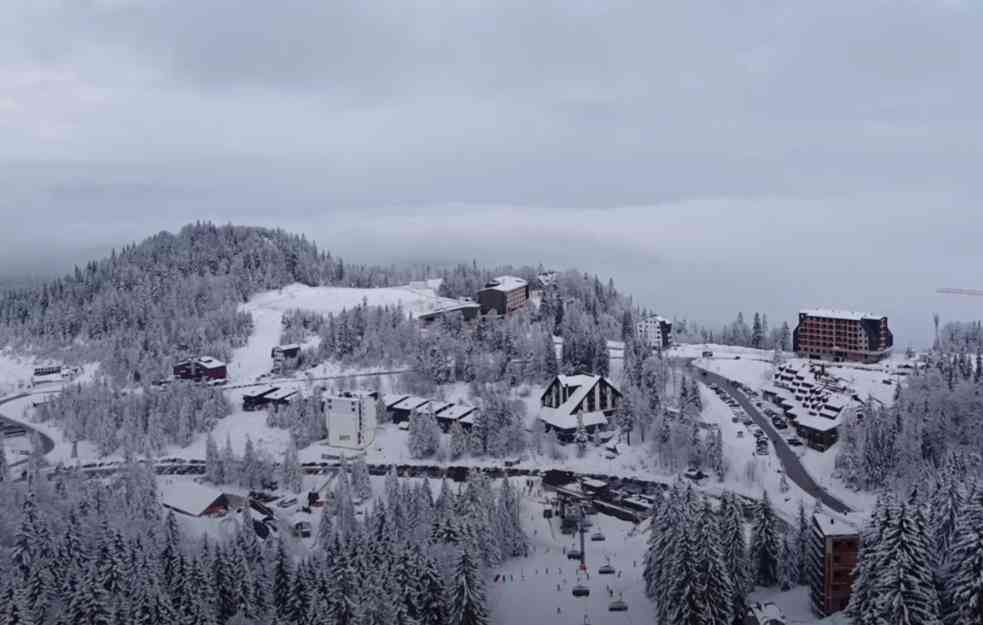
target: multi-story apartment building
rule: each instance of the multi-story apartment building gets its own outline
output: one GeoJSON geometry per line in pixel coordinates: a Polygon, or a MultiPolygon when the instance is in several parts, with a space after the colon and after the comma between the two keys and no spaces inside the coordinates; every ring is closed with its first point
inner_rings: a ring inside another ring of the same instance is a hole
{"type": "Polygon", "coordinates": [[[793,350],[802,357],[837,361],[853,361],[870,363],[879,361],[890,354],[893,343],[893,335],[888,326],[888,320],[885,316],[834,310],[802,310],[799,314],[799,322],[793,334],[793,350]]]}
{"type": "Polygon", "coordinates": [[[526,280],[512,276],[500,276],[488,282],[478,293],[478,300],[481,314],[485,315],[494,310],[501,316],[508,316],[513,312],[526,306],[529,298],[529,287],[526,280]]]}
{"type": "Polygon", "coordinates": [[[849,602],[854,570],[857,563],[860,541],[859,529],[845,518],[825,513],[818,513],[813,516],[812,525],[812,535],[809,553],[809,567],[811,579],[811,602],[813,612],[822,618],[844,609],[849,602]]]}
{"type": "Polygon", "coordinates": [[[642,343],[656,349],[661,350],[669,347],[672,343],[672,324],[669,320],[657,315],[649,315],[636,323],[636,336],[642,343]]]}
{"type": "Polygon", "coordinates": [[[376,398],[367,393],[345,393],[335,396],[324,396],[323,399],[329,446],[364,449],[374,442],[378,418],[376,398]]]}

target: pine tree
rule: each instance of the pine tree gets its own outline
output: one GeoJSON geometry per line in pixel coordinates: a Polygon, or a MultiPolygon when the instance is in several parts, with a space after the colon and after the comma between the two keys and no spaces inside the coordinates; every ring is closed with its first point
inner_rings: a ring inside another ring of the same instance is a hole
{"type": "Polygon", "coordinates": [[[700,573],[697,568],[693,531],[689,522],[678,531],[677,544],[667,580],[670,585],[665,601],[668,608],[669,622],[673,625],[701,625],[704,611],[700,586],[700,573]]]}
{"type": "Polygon", "coordinates": [[[302,489],[303,479],[303,470],[300,464],[296,441],[292,435],[291,435],[284,453],[281,470],[284,486],[295,493],[300,493],[302,489]]]}
{"type": "Polygon", "coordinates": [[[720,545],[720,530],[715,513],[707,499],[697,523],[697,550],[695,556],[696,564],[698,601],[703,607],[699,625],[731,625],[734,619],[734,588],[727,568],[724,563],[720,545]]]}
{"type": "Polygon", "coordinates": [[[328,550],[334,543],[335,533],[333,519],[333,512],[329,506],[325,504],[322,511],[317,530],[316,543],[319,548],[323,550],[328,550]]]}
{"type": "Polygon", "coordinates": [[[779,523],[771,506],[770,500],[766,490],[758,507],[756,517],[752,530],[750,550],[750,557],[754,573],[754,580],[757,585],[768,587],[774,586],[780,582],[780,568],[782,545],[779,523]]]}
{"type": "Polygon", "coordinates": [[[909,504],[903,504],[885,530],[880,547],[883,558],[874,588],[879,612],[878,619],[884,622],[902,625],[938,625],[940,621],[940,602],[934,582],[927,531],[921,512],[909,504]]]}
{"type": "Polygon", "coordinates": [[[798,525],[795,535],[795,549],[797,556],[799,565],[799,569],[797,573],[797,579],[799,584],[808,584],[808,565],[810,540],[812,532],[810,523],[805,511],[804,501],[800,498],[798,510],[798,525]]]}
{"type": "Polygon", "coordinates": [[[352,491],[354,495],[363,500],[367,499],[372,495],[370,475],[364,456],[359,456],[353,462],[351,466],[351,481],[352,491]]]}
{"type": "Polygon", "coordinates": [[[449,624],[454,625],[485,625],[489,622],[483,580],[478,561],[466,547],[461,552],[456,569],[455,581],[451,593],[451,607],[449,624]]]}
{"type": "Polygon", "coordinates": [[[449,429],[450,439],[450,454],[452,461],[460,458],[467,450],[467,435],[463,427],[459,422],[455,421],[451,425],[449,429]]]}
{"type": "Polygon", "coordinates": [[[732,493],[724,492],[719,513],[721,517],[721,532],[722,536],[721,545],[722,556],[727,567],[733,590],[733,614],[738,615],[744,614],[747,594],[752,590],[753,582],[752,573],[749,566],[749,557],[743,522],[743,516],[740,503],[732,493]]]}
{"type": "Polygon", "coordinates": [[[0,483],[2,483],[10,480],[10,472],[6,456],[5,445],[5,436],[0,435],[0,483]]]}
{"type": "Polygon", "coordinates": [[[983,625],[983,503],[978,499],[961,514],[951,555],[948,560],[951,564],[945,579],[944,591],[946,612],[944,618],[945,625],[983,625]]]}
{"type": "MultiPolygon", "coordinates": [[[[890,512],[884,501],[879,500],[875,509],[874,515],[862,533],[856,568],[853,574],[850,599],[845,612],[854,625],[872,625],[879,624],[879,612],[875,587],[878,573],[881,569],[880,561],[882,554],[879,548],[885,529],[890,523],[890,512]]],[[[817,541],[812,545],[810,557],[817,558],[823,557],[821,544],[817,541]]]]}

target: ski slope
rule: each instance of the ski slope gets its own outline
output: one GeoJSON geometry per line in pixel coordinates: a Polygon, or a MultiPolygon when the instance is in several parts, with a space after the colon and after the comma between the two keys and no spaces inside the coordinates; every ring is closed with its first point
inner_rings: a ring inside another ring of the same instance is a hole
{"type": "Polygon", "coordinates": [[[455,300],[438,297],[432,288],[412,288],[408,286],[379,288],[311,287],[296,283],[282,288],[258,294],[241,306],[241,310],[252,315],[254,326],[253,333],[245,346],[234,351],[229,369],[230,383],[254,382],[258,376],[271,370],[271,349],[280,344],[283,314],[288,310],[299,309],[323,314],[336,313],[366,303],[370,306],[391,306],[400,305],[414,316],[437,309],[455,300]]]}

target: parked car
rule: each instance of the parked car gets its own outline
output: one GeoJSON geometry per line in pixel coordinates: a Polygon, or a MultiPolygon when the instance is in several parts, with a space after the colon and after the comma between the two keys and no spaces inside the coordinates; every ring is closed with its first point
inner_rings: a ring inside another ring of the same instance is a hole
{"type": "Polygon", "coordinates": [[[297,505],[298,501],[297,497],[288,497],[283,499],[276,504],[279,508],[285,509],[297,505]]]}
{"type": "Polygon", "coordinates": [[[741,420],[742,424],[746,426],[750,426],[754,424],[753,420],[746,416],[744,416],[741,420]]]}
{"type": "Polygon", "coordinates": [[[739,423],[739,419],[737,416],[733,416],[731,420],[732,422],[736,424],[739,423]]]}
{"type": "Polygon", "coordinates": [[[777,417],[772,419],[772,423],[775,428],[780,430],[787,429],[788,426],[785,420],[777,417]]]}
{"type": "Polygon", "coordinates": [[[799,438],[793,436],[786,439],[787,444],[794,447],[801,446],[804,444],[799,438]]]}

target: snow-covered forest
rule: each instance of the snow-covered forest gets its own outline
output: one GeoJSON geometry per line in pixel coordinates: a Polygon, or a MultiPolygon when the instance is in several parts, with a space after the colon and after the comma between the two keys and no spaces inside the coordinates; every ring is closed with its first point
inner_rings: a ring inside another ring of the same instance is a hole
{"type": "Polygon", "coordinates": [[[862,543],[847,614],[855,625],[879,622],[891,623],[973,625],[980,623],[983,592],[983,499],[977,482],[967,483],[963,475],[953,472],[936,473],[936,488],[916,490],[907,495],[886,494],[882,496],[862,535],[862,543]]]}
{"type": "Polygon", "coordinates": [[[842,430],[841,441],[836,461],[839,473],[847,483],[864,490],[877,491],[886,488],[902,492],[945,471],[952,471],[968,477],[983,477],[983,428],[979,417],[983,412],[983,370],[980,366],[980,357],[934,355],[928,369],[914,369],[905,384],[897,386],[895,401],[888,407],[870,399],[865,409],[846,421],[842,430]]]}
{"type": "Polygon", "coordinates": [[[37,421],[57,423],[64,431],[68,439],[74,441],[89,440],[95,444],[100,454],[105,455],[120,450],[125,454],[156,456],[168,445],[186,446],[196,434],[209,431],[217,421],[230,413],[232,407],[218,388],[178,382],[158,389],[139,388],[122,390],[105,380],[91,384],[69,386],[37,407],[37,421]]]}
{"type": "Polygon", "coordinates": [[[486,570],[506,560],[527,554],[527,540],[519,521],[519,496],[506,479],[497,486],[479,473],[458,488],[444,481],[435,495],[426,481],[411,485],[392,474],[385,479],[384,492],[363,520],[356,517],[352,498],[364,499],[365,482],[345,471],[339,478],[330,504],[318,521],[314,552],[297,553],[283,540],[258,540],[248,506],[235,519],[237,528],[225,541],[183,535],[173,512],[164,512],[157,501],[154,475],[140,464],[130,463],[109,483],[63,475],[53,484],[36,478],[30,486],[0,488],[0,623],[12,624],[183,623],[187,625],[297,623],[313,624],[412,623],[431,625],[487,622],[488,608],[484,590],[486,570]]]}

